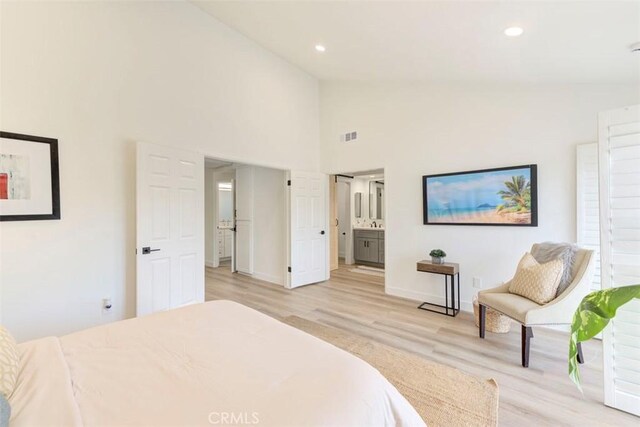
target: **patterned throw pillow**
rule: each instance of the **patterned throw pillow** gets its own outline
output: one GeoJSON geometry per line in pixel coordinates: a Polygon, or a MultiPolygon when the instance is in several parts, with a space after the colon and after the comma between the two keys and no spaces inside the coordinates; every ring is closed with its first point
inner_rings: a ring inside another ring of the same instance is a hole
{"type": "Polygon", "coordinates": [[[12,393],[16,383],[19,367],[19,357],[17,349],[16,342],[13,337],[4,327],[0,326],[0,393],[8,399],[12,393]]]}
{"type": "Polygon", "coordinates": [[[514,277],[510,283],[509,292],[515,294],[522,296],[539,304],[546,304],[554,299],[562,277],[563,269],[563,260],[557,259],[540,265],[530,253],[526,253],[521,260],[514,277]]]}

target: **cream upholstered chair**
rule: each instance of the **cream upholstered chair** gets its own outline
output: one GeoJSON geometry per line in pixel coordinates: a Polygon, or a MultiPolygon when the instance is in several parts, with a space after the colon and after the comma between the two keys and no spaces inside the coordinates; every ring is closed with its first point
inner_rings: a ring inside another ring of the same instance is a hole
{"type": "MultiPolygon", "coordinates": [[[[510,282],[505,283],[498,287],[482,291],[478,293],[479,313],[479,338],[485,338],[485,324],[486,306],[507,316],[521,324],[522,338],[522,367],[529,367],[529,356],[530,340],[533,336],[532,327],[534,326],[571,324],[573,315],[581,300],[589,293],[595,265],[594,251],[583,249],[579,249],[576,254],[571,274],[572,280],[568,287],[552,301],[544,305],[540,305],[528,299],[518,295],[509,293],[510,282]]],[[[582,350],[578,343],[578,360],[581,364],[583,360],[582,350]]],[[[537,246],[533,245],[532,251],[537,246]]]]}

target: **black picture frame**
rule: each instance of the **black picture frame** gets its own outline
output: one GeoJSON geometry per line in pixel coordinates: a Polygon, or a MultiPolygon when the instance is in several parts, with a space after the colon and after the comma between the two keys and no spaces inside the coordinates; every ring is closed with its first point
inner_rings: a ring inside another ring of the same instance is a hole
{"type": "Polygon", "coordinates": [[[16,140],[33,142],[47,144],[49,145],[49,149],[51,169],[51,178],[52,210],[52,214],[32,214],[10,215],[0,215],[0,221],[21,221],[44,220],[58,220],[61,218],[60,201],[59,159],[58,154],[58,139],[43,137],[0,131],[0,138],[12,139],[16,140]]]}
{"type": "Polygon", "coordinates": [[[423,225],[448,225],[471,226],[497,226],[520,227],[538,227],[537,172],[537,164],[524,165],[485,169],[449,173],[429,175],[423,175],[422,180],[423,212],[423,225]],[[455,222],[429,221],[429,215],[427,185],[428,179],[432,178],[459,175],[475,174],[491,172],[504,171],[520,169],[526,168],[530,169],[531,197],[531,218],[530,223],[493,223],[487,222],[483,223],[471,222],[455,222]]]}

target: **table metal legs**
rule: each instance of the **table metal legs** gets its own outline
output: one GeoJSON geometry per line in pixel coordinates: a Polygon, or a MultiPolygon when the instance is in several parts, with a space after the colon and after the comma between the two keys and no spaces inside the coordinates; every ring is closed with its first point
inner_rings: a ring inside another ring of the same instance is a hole
{"type": "Polygon", "coordinates": [[[425,302],[421,304],[418,308],[424,310],[446,315],[454,318],[460,311],[460,275],[458,273],[454,275],[444,275],[445,279],[444,287],[445,293],[445,305],[443,305],[425,302]],[[450,286],[451,298],[451,305],[449,305],[449,288],[450,286]],[[457,306],[456,303],[456,277],[457,279],[457,306]],[[435,308],[428,308],[433,307],[435,308]]]}

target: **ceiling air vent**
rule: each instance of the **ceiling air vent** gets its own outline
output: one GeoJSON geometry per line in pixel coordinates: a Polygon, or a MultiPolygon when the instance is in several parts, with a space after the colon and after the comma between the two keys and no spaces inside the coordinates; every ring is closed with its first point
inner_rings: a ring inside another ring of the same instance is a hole
{"type": "Polygon", "coordinates": [[[341,140],[344,142],[352,142],[356,140],[357,138],[357,133],[356,131],[352,131],[341,135],[341,140]]]}

